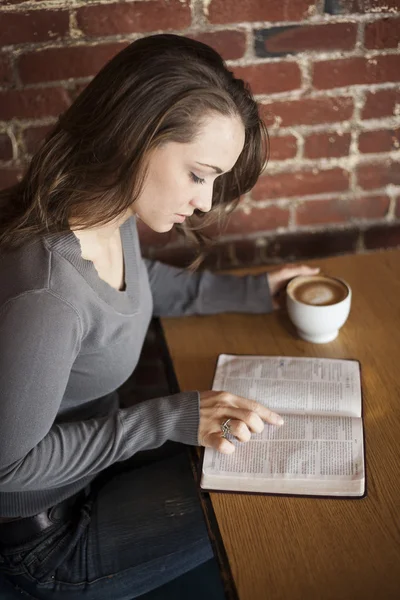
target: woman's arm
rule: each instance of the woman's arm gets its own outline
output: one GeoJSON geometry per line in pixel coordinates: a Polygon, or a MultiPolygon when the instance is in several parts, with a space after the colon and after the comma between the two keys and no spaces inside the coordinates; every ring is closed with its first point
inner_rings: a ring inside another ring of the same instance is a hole
{"type": "Polygon", "coordinates": [[[214,274],[209,271],[197,272],[193,273],[186,270],[177,268],[155,261],[144,259],[148,273],[154,301],[154,315],[159,316],[176,316],[196,314],[214,314],[224,312],[253,313],[267,313],[279,307],[282,303],[281,293],[292,278],[301,275],[316,275],[320,269],[301,264],[288,264],[277,267],[265,274],[241,277],[235,276],[214,274]]]}
{"type": "Polygon", "coordinates": [[[214,274],[209,271],[191,272],[147,259],[143,259],[147,269],[154,302],[154,307],[153,311],[155,316],[178,316],[196,314],[214,314],[224,312],[259,313],[267,313],[272,311],[272,301],[266,274],[241,277],[230,275],[224,275],[214,274]]]}
{"type": "Polygon", "coordinates": [[[41,290],[26,293],[8,302],[0,311],[0,490],[6,492],[35,490],[61,486],[99,472],[113,463],[131,457],[136,451],[160,446],[168,439],[190,444],[198,444],[199,410],[199,393],[191,392],[156,399],[115,412],[108,416],[84,421],[55,424],[55,418],[65,391],[74,361],[79,351],[82,335],[79,316],[73,307],[50,292],[41,290]]]}

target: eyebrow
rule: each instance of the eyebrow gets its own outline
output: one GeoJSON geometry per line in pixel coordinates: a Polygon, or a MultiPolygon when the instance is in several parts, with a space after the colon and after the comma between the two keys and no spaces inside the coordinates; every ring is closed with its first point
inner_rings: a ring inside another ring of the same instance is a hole
{"type": "Polygon", "coordinates": [[[213,169],[216,173],[221,174],[223,173],[222,169],[219,168],[219,167],[202,163],[198,162],[196,163],[198,164],[213,169]]]}

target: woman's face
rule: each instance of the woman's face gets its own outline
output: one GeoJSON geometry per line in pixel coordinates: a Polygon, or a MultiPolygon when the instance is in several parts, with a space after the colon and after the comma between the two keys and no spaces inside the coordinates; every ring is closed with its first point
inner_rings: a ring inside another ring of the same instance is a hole
{"type": "Polygon", "coordinates": [[[153,152],[149,161],[147,176],[141,194],[132,207],[132,212],[155,232],[167,232],[177,223],[181,223],[197,209],[207,213],[211,208],[214,180],[221,174],[231,170],[235,164],[243,148],[245,136],[244,127],[239,117],[228,117],[220,115],[210,115],[204,122],[194,140],[188,144],[168,142],[153,152]]]}

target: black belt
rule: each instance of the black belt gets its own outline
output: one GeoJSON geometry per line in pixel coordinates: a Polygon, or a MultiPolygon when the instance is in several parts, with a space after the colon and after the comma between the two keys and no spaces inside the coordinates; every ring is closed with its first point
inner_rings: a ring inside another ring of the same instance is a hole
{"type": "Polygon", "coordinates": [[[45,530],[63,521],[66,521],[74,517],[77,513],[80,503],[79,501],[85,499],[85,494],[82,490],[73,496],[50,508],[34,516],[22,518],[6,522],[0,522],[0,546],[18,545],[27,541],[41,533],[45,530]]]}

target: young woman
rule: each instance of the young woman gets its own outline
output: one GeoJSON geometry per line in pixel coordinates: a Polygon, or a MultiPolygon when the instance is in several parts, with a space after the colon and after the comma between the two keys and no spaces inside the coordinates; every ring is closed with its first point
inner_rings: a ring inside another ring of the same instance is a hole
{"type": "Polygon", "coordinates": [[[220,215],[235,206],[236,199],[255,184],[266,159],[266,134],[254,100],[242,81],[234,78],[216,52],[204,45],[179,36],[163,35],[136,40],[106,65],[64,114],[30,165],[22,182],[0,195],[0,574],[34,598],[121,599],[137,597],[177,577],[209,559],[212,554],[191,477],[181,452],[138,469],[130,460],[136,453],[163,445],[168,440],[185,444],[211,446],[227,454],[235,450],[220,428],[228,418],[232,434],[244,443],[266,423],[280,424],[280,417],[254,401],[217,391],[189,391],[120,408],[118,389],[136,367],[151,315],[175,316],[232,311],[259,313],[272,310],[273,297],[295,274],[315,272],[307,267],[283,267],[266,276],[248,277],[218,276],[208,272],[183,271],[141,258],[136,227],[138,218],[156,232],[167,232],[176,225],[185,234],[201,238],[201,214],[220,215]]]}

